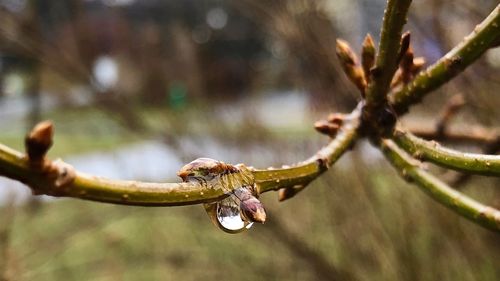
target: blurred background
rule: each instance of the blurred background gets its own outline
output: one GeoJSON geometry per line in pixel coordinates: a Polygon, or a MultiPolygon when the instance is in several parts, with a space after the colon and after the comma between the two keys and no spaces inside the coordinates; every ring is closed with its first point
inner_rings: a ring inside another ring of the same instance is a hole
{"type": "MultiPolygon", "coordinates": [[[[201,156],[263,168],[272,165],[290,164],[307,158],[329,140],[313,131],[312,123],[332,111],[350,111],[360,96],[343,74],[335,54],[335,38],[345,38],[357,52],[367,31],[378,41],[385,0],[277,0],[273,1],[171,0],[77,0],[59,1],[37,0],[0,0],[0,142],[22,151],[24,134],[38,121],[48,119],[55,121],[55,144],[49,155],[53,158],[60,157],[82,171],[111,178],[151,181],[178,181],[175,174],[183,164],[201,156]]],[[[500,237],[449,212],[413,186],[406,184],[368,143],[361,142],[328,172],[295,198],[278,204],[276,194],[267,193],[261,197],[268,211],[268,221],[236,236],[224,233],[213,227],[201,206],[166,208],[125,207],[75,200],[31,196],[28,187],[0,177],[0,280],[500,280],[500,237]]],[[[461,93],[467,103],[452,124],[459,126],[498,126],[500,119],[500,48],[492,49],[464,73],[416,106],[403,121],[421,127],[432,127],[437,114],[450,97],[461,93]]],[[[456,1],[424,0],[413,3],[406,28],[411,31],[414,52],[431,64],[460,41],[498,4],[498,0],[456,1]]],[[[500,180],[473,176],[460,184],[461,191],[492,206],[500,207],[500,180]]],[[[461,144],[461,149],[480,152],[483,147],[461,144]]],[[[433,167],[433,171],[448,179],[451,174],[433,167]]]]}

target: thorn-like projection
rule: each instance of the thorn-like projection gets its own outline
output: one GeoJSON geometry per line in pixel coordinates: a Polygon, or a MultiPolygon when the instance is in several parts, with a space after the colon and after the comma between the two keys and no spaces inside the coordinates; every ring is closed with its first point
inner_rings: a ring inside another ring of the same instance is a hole
{"type": "Polygon", "coordinates": [[[37,124],[25,138],[25,145],[27,156],[31,163],[41,163],[44,159],[46,154],[52,145],[53,143],[53,124],[49,121],[44,121],[37,124]]]}

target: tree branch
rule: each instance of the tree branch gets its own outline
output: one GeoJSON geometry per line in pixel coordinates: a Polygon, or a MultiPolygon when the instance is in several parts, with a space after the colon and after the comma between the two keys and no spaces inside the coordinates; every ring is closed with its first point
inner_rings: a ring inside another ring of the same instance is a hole
{"type": "Polygon", "coordinates": [[[416,158],[422,160],[426,160],[446,168],[448,168],[462,172],[469,173],[500,177],[500,155],[489,155],[470,153],[465,153],[443,147],[435,141],[427,141],[419,138],[411,134],[411,133],[400,130],[396,130],[392,139],[402,148],[407,152],[411,154],[416,158]]]}
{"type": "MultiPolygon", "coordinates": [[[[213,184],[204,185],[194,182],[170,183],[148,183],[144,182],[112,180],[93,176],[72,170],[71,166],[61,161],[52,162],[46,159],[36,165],[25,155],[0,144],[0,175],[23,182],[31,188],[35,194],[43,194],[60,197],[72,197],[95,201],[107,202],[117,204],[151,206],[166,206],[187,205],[217,201],[227,196],[227,192],[213,184]],[[61,178],[70,172],[74,173],[70,180],[61,181],[61,178]]],[[[252,170],[253,177],[248,184],[256,184],[260,193],[287,187],[302,189],[309,183],[329,168],[344,152],[350,148],[356,138],[360,120],[361,103],[346,119],[337,136],[326,146],[309,159],[289,168],[261,170],[252,170]]]]}
{"type": "Polygon", "coordinates": [[[412,0],[389,0],[385,12],[380,37],[381,37],[377,55],[375,65],[370,71],[371,79],[366,94],[366,105],[369,111],[376,110],[387,103],[387,93],[393,76],[398,66],[398,53],[400,53],[400,44],[402,29],[407,20],[407,13],[412,0]]]}
{"type": "Polygon", "coordinates": [[[493,145],[496,143],[500,142],[500,130],[497,128],[491,128],[489,129],[485,127],[472,125],[462,126],[448,126],[445,130],[444,134],[440,134],[435,128],[426,128],[421,125],[416,124],[414,125],[405,124],[405,128],[413,134],[422,138],[444,141],[455,143],[461,143],[483,145],[481,144],[489,145],[493,145]]]}
{"type": "Polygon", "coordinates": [[[495,41],[500,39],[500,3],[481,24],[477,25],[472,33],[465,37],[462,42],[434,64],[423,71],[409,84],[405,86],[402,90],[392,94],[391,102],[397,114],[401,115],[407,112],[410,106],[418,102],[428,93],[436,89],[457,75],[482,55],[485,51],[489,49],[495,41]]]}
{"type": "Polygon", "coordinates": [[[435,200],[462,216],[480,225],[496,232],[500,232],[500,211],[488,206],[486,206],[453,189],[440,180],[424,170],[420,167],[420,163],[397,146],[392,140],[386,139],[381,141],[381,149],[388,160],[401,174],[407,181],[413,181],[426,193],[435,200]]]}

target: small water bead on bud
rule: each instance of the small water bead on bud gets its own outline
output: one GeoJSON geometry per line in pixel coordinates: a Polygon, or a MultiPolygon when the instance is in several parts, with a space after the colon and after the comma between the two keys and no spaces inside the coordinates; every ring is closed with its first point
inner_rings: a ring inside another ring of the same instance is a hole
{"type": "Polygon", "coordinates": [[[243,220],[240,211],[239,206],[222,201],[227,200],[227,198],[217,203],[204,204],[205,209],[211,220],[217,227],[227,233],[236,234],[249,229],[254,223],[243,220]]]}
{"type": "Polygon", "coordinates": [[[177,175],[185,182],[197,182],[203,185],[208,189],[221,189],[228,196],[217,202],[204,204],[205,209],[210,218],[215,225],[222,230],[228,233],[238,233],[251,227],[254,221],[262,223],[266,220],[266,215],[264,207],[256,197],[258,192],[255,186],[253,174],[251,169],[242,164],[232,165],[208,158],[199,158],[181,168],[177,175]]]}

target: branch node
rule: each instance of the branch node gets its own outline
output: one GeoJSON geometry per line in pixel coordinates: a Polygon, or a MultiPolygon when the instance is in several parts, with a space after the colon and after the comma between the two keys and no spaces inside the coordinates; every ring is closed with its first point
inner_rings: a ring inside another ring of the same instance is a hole
{"type": "Polygon", "coordinates": [[[76,177],[76,172],[73,166],[65,162],[60,159],[56,159],[58,160],[51,162],[50,166],[53,174],[55,177],[54,185],[59,188],[63,187],[72,183],[76,177]]]}

